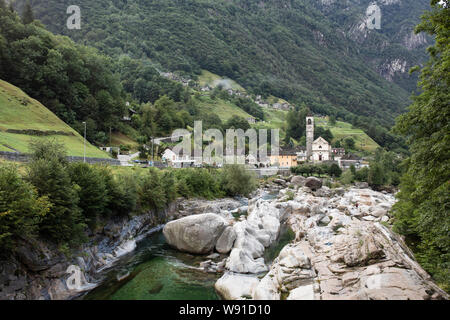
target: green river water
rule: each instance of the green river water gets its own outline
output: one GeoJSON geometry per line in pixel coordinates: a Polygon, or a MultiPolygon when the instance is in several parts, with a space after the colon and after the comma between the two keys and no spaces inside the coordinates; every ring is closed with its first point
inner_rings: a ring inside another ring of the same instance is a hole
{"type": "MultiPolygon", "coordinates": [[[[210,274],[197,269],[200,262],[207,260],[206,256],[196,256],[174,250],[165,241],[161,230],[148,236],[137,243],[137,248],[131,253],[122,258],[111,268],[104,272],[105,278],[101,285],[84,295],[79,299],[102,300],[215,300],[219,298],[214,289],[214,284],[222,274],[210,274]]],[[[279,238],[273,245],[266,249],[264,257],[267,263],[271,263],[285,245],[294,239],[294,235],[291,230],[283,228],[279,238]]],[[[217,261],[221,260],[227,256],[223,255],[217,261]]]]}
{"type": "Polygon", "coordinates": [[[221,275],[207,273],[193,268],[198,267],[200,262],[206,260],[205,257],[197,256],[179,252],[171,248],[165,241],[163,234],[159,231],[138,242],[136,250],[120,260],[114,267],[107,271],[106,278],[102,284],[83,297],[85,299],[118,300],[212,300],[219,299],[214,289],[214,284],[221,275]],[[130,274],[122,280],[118,280],[128,273],[130,274]]]}

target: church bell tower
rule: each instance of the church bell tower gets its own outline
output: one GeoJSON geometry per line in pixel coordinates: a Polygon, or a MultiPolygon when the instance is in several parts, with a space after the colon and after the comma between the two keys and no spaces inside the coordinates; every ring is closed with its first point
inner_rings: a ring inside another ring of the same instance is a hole
{"type": "Polygon", "coordinates": [[[312,161],[312,146],[314,139],[314,117],[310,116],[306,117],[306,135],[307,155],[307,161],[312,161]]]}

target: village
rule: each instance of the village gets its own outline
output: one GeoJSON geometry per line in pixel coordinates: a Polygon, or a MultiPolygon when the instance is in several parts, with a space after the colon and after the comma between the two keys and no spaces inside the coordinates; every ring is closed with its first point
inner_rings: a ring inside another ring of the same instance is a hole
{"type": "MultiPolygon", "coordinates": [[[[327,140],[320,136],[314,140],[314,117],[309,115],[306,119],[306,146],[300,146],[288,148],[282,148],[276,153],[269,152],[265,155],[245,154],[245,164],[248,170],[257,170],[271,172],[276,172],[308,164],[324,164],[329,165],[336,164],[343,170],[348,169],[352,166],[358,169],[369,166],[369,162],[363,158],[351,153],[347,153],[345,147],[333,148],[327,140]]],[[[224,162],[228,164],[227,153],[225,149],[223,153],[226,160],[214,159],[193,156],[184,154],[180,155],[175,152],[173,146],[167,146],[171,141],[173,137],[159,137],[152,140],[150,145],[143,145],[152,155],[152,160],[138,160],[139,153],[129,154],[120,154],[119,148],[116,148],[117,156],[122,166],[132,166],[157,167],[161,168],[168,167],[174,168],[205,167],[222,167],[224,162]]],[[[109,147],[100,147],[104,151],[110,152],[113,149],[109,147]]]]}

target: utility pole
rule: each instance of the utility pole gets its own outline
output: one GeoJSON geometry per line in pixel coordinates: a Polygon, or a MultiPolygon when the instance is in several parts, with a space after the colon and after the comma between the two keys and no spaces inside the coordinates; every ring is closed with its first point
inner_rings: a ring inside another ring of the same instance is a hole
{"type": "Polygon", "coordinates": [[[83,161],[85,164],[86,160],[86,122],[83,122],[84,126],[84,161],[83,161]]]}

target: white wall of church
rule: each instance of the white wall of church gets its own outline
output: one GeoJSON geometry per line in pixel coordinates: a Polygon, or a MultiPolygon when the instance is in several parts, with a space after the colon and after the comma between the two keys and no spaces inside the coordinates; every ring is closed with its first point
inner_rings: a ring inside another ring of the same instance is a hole
{"type": "Polygon", "coordinates": [[[314,162],[328,161],[331,160],[331,147],[328,142],[324,139],[323,138],[319,138],[313,143],[312,148],[312,157],[314,162]]]}

